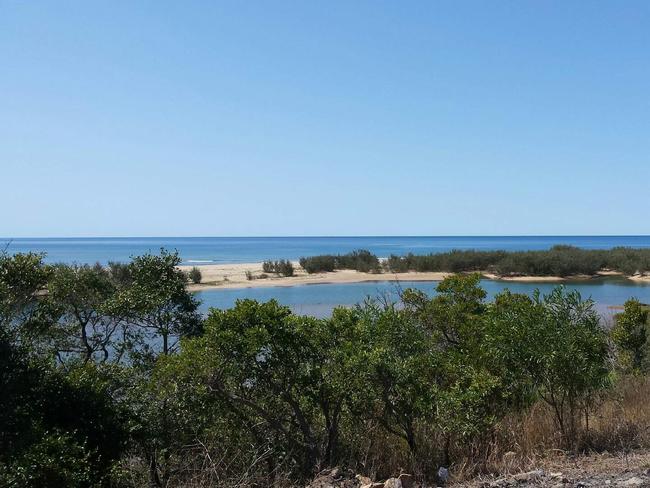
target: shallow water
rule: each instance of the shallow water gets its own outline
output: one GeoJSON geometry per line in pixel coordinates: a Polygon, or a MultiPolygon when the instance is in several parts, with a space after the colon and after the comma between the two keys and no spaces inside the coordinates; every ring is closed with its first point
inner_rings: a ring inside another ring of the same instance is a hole
{"type": "MultiPolygon", "coordinates": [[[[437,282],[392,281],[394,282],[371,282],[347,284],[315,284],[286,287],[272,287],[197,291],[197,296],[202,302],[202,310],[207,312],[210,307],[229,308],[233,306],[237,299],[251,298],[263,302],[274,298],[282,304],[290,306],[294,312],[322,317],[329,315],[335,306],[350,306],[361,302],[367,298],[387,297],[395,299],[400,289],[416,288],[434,296],[437,282]]],[[[608,307],[623,304],[628,298],[636,298],[645,303],[650,303],[650,286],[616,278],[603,278],[594,280],[564,283],[567,289],[578,290],[583,298],[592,298],[596,303],[598,309],[607,320],[613,313],[608,307]]],[[[543,293],[549,293],[558,284],[552,283],[508,282],[488,280],[481,280],[481,286],[487,291],[488,299],[507,288],[513,292],[531,295],[537,288],[543,293]]]]}

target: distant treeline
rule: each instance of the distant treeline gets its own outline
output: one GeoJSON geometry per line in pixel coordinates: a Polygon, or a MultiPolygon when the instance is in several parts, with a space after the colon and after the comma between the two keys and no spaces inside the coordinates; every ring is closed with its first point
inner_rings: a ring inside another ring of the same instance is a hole
{"type": "Polygon", "coordinates": [[[273,261],[269,260],[263,262],[263,266],[262,266],[264,273],[272,273],[279,274],[286,277],[293,276],[294,274],[294,269],[293,265],[290,261],[286,260],[281,260],[273,261]]]}
{"type": "Polygon", "coordinates": [[[366,250],[358,250],[342,255],[321,255],[310,257],[304,257],[300,258],[299,263],[308,273],[329,272],[339,269],[351,269],[363,272],[381,272],[381,264],[377,256],[366,250]]]}
{"type": "Polygon", "coordinates": [[[383,263],[373,254],[366,250],[360,250],[344,255],[324,255],[301,259],[300,264],[309,273],[347,269],[378,272],[382,270],[395,273],[412,271],[427,272],[450,272],[487,271],[503,276],[550,276],[591,275],[605,269],[621,272],[628,275],[650,271],[650,249],[638,249],[623,247],[618,247],[607,250],[588,250],[566,245],[557,245],[548,250],[526,251],[503,251],[453,250],[449,252],[421,255],[409,254],[402,256],[392,255],[383,263]]]}

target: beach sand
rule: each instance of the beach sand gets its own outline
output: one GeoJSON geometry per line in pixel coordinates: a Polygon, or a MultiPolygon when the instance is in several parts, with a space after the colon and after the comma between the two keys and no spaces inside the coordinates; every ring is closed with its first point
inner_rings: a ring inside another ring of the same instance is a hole
{"type": "MultiPolygon", "coordinates": [[[[298,262],[293,262],[295,270],[295,275],[291,277],[284,277],[268,273],[268,278],[247,280],[246,271],[257,277],[263,274],[262,262],[255,263],[217,264],[199,266],[202,276],[201,284],[188,284],[189,291],[197,291],[209,289],[223,289],[304,285],[309,284],[336,284],[387,281],[440,281],[454,273],[433,272],[383,273],[379,274],[358,272],[353,270],[341,270],[330,272],[308,274],[299,266],[298,262]]],[[[550,276],[526,276],[504,277],[488,273],[482,273],[485,279],[515,282],[560,282],[572,280],[587,280],[604,276],[622,276],[621,273],[604,271],[595,276],[580,275],[568,277],[550,276]]],[[[650,276],[638,276],[629,278],[636,281],[650,282],[650,276]]],[[[179,266],[184,271],[189,271],[193,266],[179,266]]]]}
{"type": "Polygon", "coordinates": [[[646,283],[650,283],[650,274],[645,274],[641,275],[637,274],[636,275],[630,276],[629,279],[633,281],[646,283]]]}
{"type": "MultiPolygon", "coordinates": [[[[199,267],[202,274],[201,284],[191,284],[187,287],[192,291],[217,288],[222,289],[302,285],[309,284],[331,284],[354,283],[378,281],[440,281],[451,274],[442,272],[420,273],[413,272],[405,273],[383,273],[379,274],[358,272],[353,270],[341,270],[330,272],[308,274],[299,266],[298,262],[293,262],[295,270],[295,275],[291,277],[285,277],[269,274],[267,278],[248,280],[246,276],[247,270],[255,276],[263,275],[262,262],[256,263],[219,264],[209,265],[203,265],[199,267]]],[[[179,268],[186,272],[190,270],[193,266],[180,266],[179,268]]]]}

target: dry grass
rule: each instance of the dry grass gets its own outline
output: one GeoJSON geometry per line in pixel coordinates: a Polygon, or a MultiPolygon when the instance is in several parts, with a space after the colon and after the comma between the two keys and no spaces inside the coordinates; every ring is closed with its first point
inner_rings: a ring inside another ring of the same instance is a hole
{"type": "MultiPolygon", "coordinates": [[[[590,407],[588,422],[584,415],[580,420],[580,434],[577,453],[563,450],[564,443],[549,407],[541,402],[522,413],[508,415],[484,438],[461,442],[450,441],[449,450],[452,461],[451,471],[454,483],[460,486],[473,486],[482,479],[493,479],[539,468],[571,474],[577,477],[587,472],[617,472],[650,467],[650,378],[627,377],[619,379],[614,388],[590,407]]],[[[387,433],[376,424],[368,422],[350,431],[345,443],[353,449],[344,454],[347,466],[373,479],[384,479],[403,471],[413,472],[419,481],[432,480],[438,468],[443,462],[443,453],[446,440],[436,425],[422,425],[418,430],[418,455],[412,458],[404,440],[387,433]]],[[[266,453],[251,454],[212,441],[210,447],[200,444],[188,447],[175,463],[175,472],[168,486],[182,488],[203,488],[219,486],[225,488],[288,488],[305,485],[292,483],[282,468],[278,468],[271,481],[265,462],[266,453]]],[[[148,486],[148,469],[142,459],[130,459],[125,466],[121,486],[128,487],[148,486]]]]}
{"type": "MultiPolygon", "coordinates": [[[[580,418],[580,437],[577,442],[578,452],[568,452],[563,449],[562,438],[549,407],[542,403],[536,404],[525,413],[507,416],[497,427],[488,442],[478,442],[471,446],[457,446],[460,456],[453,470],[456,480],[466,480],[481,474],[502,476],[546,466],[550,470],[555,464],[566,465],[568,457],[574,464],[576,459],[589,460],[608,459],[627,459],[633,452],[641,452],[650,447],[650,378],[621,378],[614,388],[596,404],[591,405],[589,416],[580,418]]],[[[642,458],[648,460],[648,455],[643,453],[642,458]]]]}

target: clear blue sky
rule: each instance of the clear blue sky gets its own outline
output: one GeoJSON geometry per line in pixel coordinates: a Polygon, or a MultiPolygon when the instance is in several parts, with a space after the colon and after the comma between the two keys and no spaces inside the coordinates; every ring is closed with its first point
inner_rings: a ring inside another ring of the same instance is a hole
{"type": "Polygon", "coordinates": [[[352,235],[650,234],[650,2],[646,1],[304,1],[54,1],[0,0],[0,236],[352,235]]]}

